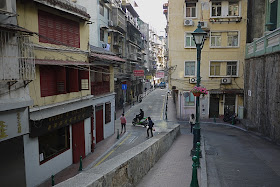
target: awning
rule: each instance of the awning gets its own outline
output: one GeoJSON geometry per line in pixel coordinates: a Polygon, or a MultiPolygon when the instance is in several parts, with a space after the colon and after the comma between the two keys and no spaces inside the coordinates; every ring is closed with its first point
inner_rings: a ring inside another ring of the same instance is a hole
{"type": "Polygon", "coordinates": [[[114,29],[109,29],[106,31],[110,32],[114,32],[117,33],[121,35],[122,35],[124,34],[119,31],[114,29]]]}
{"type": "Polygon", "coordinates": [[[102,60],[107,60],[111,61],[124,62],[122,63],[126,62],[126,60],[121,58],[117,56],[109,55],[105,54],[91,53],[90,52],[90,56],[93,58],[96,58],[102,60]]]}
{"type": "Polygon", "coordinates": [[[40,59],[35,59],[35,64],[38,65],[79,65],[90,66],[91,64],[86,62],[76,61],[70,61],[56,60],[40,59]]]}
{"type": "Polygon", "coordinates": [[[17,31],[30,34],[34,34],[35,33],[24,28],[17,26],[19,25],[5,24],[0,24],[0,29],[3,29],[13,31],[17,31]]]}

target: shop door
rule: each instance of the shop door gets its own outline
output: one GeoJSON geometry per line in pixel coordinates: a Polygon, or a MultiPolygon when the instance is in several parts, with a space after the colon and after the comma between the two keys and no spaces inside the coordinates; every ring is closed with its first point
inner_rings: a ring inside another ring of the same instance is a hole
{"type": "Polygon", "coordinates": [[[84,126],[84,122],[82,121],[77,123],[73,125],[72,126],[72,138],[73,156],[73,163],[78,163],[80,159],[80,156],[82,156],[82,158],[85,158],[85,143],[84,126]]]}
{"type": "Polygon", "coordinates": [[[103,140],[104,139],[103,124],[103,106],[99,106],[97,107],[96,108],[96,114],[95,112],[96,120],[96,143],[97,143],[103,140]]]}
{"type": "Polygon", "coordinates": [[[213,117],[218,118],[219,116],[219,95],[217,95],[211,94],[210,97],[210,107],[209,114],[209,118],[215,118],[213,117]]]}

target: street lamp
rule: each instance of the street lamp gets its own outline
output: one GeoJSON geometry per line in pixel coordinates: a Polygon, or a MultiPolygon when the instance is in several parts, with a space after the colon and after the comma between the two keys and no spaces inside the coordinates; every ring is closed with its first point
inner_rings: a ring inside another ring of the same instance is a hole
{"type": "MultiPolygon", "coordinates": [[[[204,43],[204,42],[206,39],[206,37],[207,33],[203,30],[201,29],[201,25],[199,21],[198,24],[198,25],[196,30],[192,33],[194,42],[195,42],[197,50],[197,82],[196,86],[199,87],[200,85],[201,78],[200,75],[200,69],[201,51],[203,47],[204,43]]],[[[193,137],[193,147],[191,151],[191,156],[195,155],[196,147],[196,143],[199,142],[200,142],[200,100],[199,96],[197,97],[196,98],[196,118],[195,125],[193,129],[194,136],[193,137]]]]}

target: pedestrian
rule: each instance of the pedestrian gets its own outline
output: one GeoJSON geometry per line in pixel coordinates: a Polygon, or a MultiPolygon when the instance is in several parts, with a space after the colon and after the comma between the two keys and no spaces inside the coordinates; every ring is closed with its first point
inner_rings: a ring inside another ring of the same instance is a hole
{"type": "Polygon", "coordinates": [[[153,130],[153,126],[154,124],[150,117],[148,117],[148,123],[147,134],[147,138],[149,138],[149,129],[151,132],[151,137],[153,137],[153,132],[152,132],[153,130]]]}
{"type": "Polygon", "coordinates": [[[195,118],[194,114],[191,114],[189,122],[191,127],[191,134],[193,131],[193,127],[195,124],[195,118]]]}
{"type": "Polygon", "coordinates": [[[124,113],[123,113],[120,118],[121,122],[121,134],[124,128],[124,134],[126,131],[126,119],[124,115],[124,113]]]}

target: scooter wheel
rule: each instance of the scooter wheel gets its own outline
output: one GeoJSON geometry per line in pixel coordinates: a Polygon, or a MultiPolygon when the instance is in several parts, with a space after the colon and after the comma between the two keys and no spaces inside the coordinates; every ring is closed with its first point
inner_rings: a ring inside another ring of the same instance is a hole
{"type": "Polygon", "coordinates": [[[137,124],[134,122],[132,122],[132,125],[135,126],[137,124]]]}

